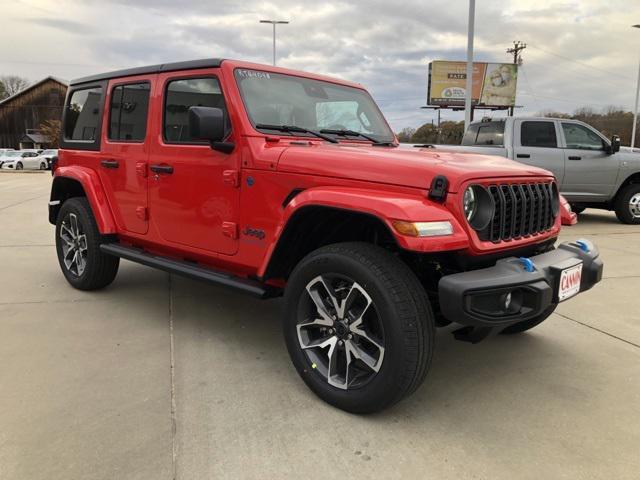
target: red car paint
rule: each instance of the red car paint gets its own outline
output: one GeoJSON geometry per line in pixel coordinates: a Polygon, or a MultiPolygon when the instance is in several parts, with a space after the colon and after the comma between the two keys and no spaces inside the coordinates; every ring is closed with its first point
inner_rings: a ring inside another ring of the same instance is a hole
{"type": "Polygon", "coordinates": [[[101,151],[61,149],[54,173],[55,178],[70,177],[82,183],[102,234],[117,234],[120,242],[141,247],[152,253],[195,261],[242,276],[262,277],[288,220],[299,210],[311,205],[321,205],[368,213],[382,219],[402,249],[418,252],[462,251],[472,256],[500,252],[545,241],[558,236],[561,220],[559,215],[549,231],[516,240],[498,243],[480,240],[464,218],[460,196],[469,183],[488,184],[496,180],[507,183],[554,180],[550,172],[511,161],[501,157],[422,150],[408,151],[392,147],[373,146],[367,141],[341,140],[339,144],[329,144],[320,139],[300,136],[265,134],[254,129],[248,117],[234,77],[234,69],[241,68],[301,76],[364,89],[358,84],[276,67],[226,60],[218,68],[196,69],[132,76],[107,80],[105,105],[110,105],[113,87],[124,82],[144,81],[150,83],[151,90],[146,139],[144,143],[113,142],[107,137],[108,107],[102,110],[101,151]],[[163,93],[168,80],[214,76],[219,80],[232,126],[229,141],[236,145],[232,153],[215,152],[209,145],[168,144],[164,142],[162,132],[163,93]],[[420,238],[401,235],[392,228],[393,220],[418,221],[450,220],[454,230],[451,236],[420,238]],[[450,180],[445,204],[428,200],[427,193],[432,180],[438,174],[450,180]],[[147,167],[152,163],[173,166],[173,175],[154,175],[147,167]],[[101,161],[120,161],[118,169],[100,169],[101,161]],[[283,202],[294,188],[303,191],[283,207],[283,202]],[[243,234],[248,229],[262,231],[261,238],[243,234]]]}

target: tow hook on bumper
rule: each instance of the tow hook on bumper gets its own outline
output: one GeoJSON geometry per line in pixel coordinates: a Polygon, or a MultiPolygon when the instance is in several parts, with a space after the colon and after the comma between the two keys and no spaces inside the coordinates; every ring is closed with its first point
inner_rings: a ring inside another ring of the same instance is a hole
{"type": "Polygon", "coordinates": [[[531,319],[541,314],[550,306],[558,303],[564,298],[560,296],[560,284],[563,271],[568,271],[582,265],[579,290],[575,287],[577,292],[586,291],[601,280],[603,267],[597,248],[588,240],[579,240],[575,242],[565,242],[559,245],[557,249],[529,258],[521,258],[511,257],[500,260],[492,267],[444,276],[439,283],[439,295],[442,315],[451,321],[473,329],[464,328],[457,332],[457,338],[475,343],[489,335],[496,329],[502,329],[512,324],[531,319]]]}

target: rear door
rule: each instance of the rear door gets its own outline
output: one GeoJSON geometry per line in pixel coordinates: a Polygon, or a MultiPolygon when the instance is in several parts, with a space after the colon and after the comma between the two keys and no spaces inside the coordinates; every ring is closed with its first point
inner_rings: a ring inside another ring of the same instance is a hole
{"type": "MultiPolygon", "coordinates": [[[[162,110],[160,131],[154,138],[149,164],[150,170],[149,184],[150,214],[155,227],[165,241],[208,251],[230,255],[235,253],[238,247],[239,189],[240,148],[236,147],[230,154],[213,150],[208,143],[191,138],[188,121],[188,111],[191,106],[218,107],[226,113],[226,104],[220,81],[221,73],[219,69],[200,70],[159,74],[155,96],[162,99],[162,110]]],[[[234,135],[227,115],[228,137],[234,135]]]]}
{"type": "Polygon", "coordinates": [[[587,125],[573,121],[561,121],[566,170],[563,192],[570,200],[587,202],[592,201],[604,201],[609,199],[615,187],[619,169],[619,158],[606,152],[608,142],[599,133],[587,125]]]}
{"type": "Polygon", "coordinates": [[[98,170],[118,226],[123,230],[144,235],[148,231],[147,188],[147,164],[149,155],[148,138],[149,104],[150,94],[155,79],[155,75],[110,80],[105,103],[105,113],[101,152],[99,160],[98,170]]]}
{"type": "Polygon", "coordinates": [[[562,189],[565,173],[565,160],[563,151],[560,147],[559,142],[560,135],[558,123],[553,120],[516,120],[514,126],[514,160],[523,163],[543,168],[552,172],[556,178],[558,184],[562,189]]]}

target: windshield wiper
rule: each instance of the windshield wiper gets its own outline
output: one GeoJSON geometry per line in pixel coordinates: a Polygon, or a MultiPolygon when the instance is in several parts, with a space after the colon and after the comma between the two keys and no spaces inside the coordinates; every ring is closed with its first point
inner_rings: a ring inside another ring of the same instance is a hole
{"type": "Polygon", "coordinates": [[[274,130],[289,133],[307,133],[332,143],[338,143],[338,141],[334,138],[317,131],[309,129],[302,127],[291,125],[279,125],[261,124],[257,124],[255,127],[258,129],[274,130]]]}
{"type": "Polygon", "coordinates": [[[364,138],[372,142],[376,146],[395,146],[394,142],[382,142],[378,140],[373,137],[363,133],[351,130],[345,129],[322,129],[319,133],[324,133],[337,135],[342,136],[355,136],[364,138]]]}

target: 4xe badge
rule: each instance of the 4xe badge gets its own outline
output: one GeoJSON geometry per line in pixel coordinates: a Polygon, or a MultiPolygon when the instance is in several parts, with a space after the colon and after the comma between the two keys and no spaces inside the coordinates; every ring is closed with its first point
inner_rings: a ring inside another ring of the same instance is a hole
{"type": "Polygon", "coordinates": [[[264,230],[260,229],[252,228],[248,226],[246,226],[242,232],[243,235],[247,236],[251,236],[256,238],[260,240],[262,240],[266,237],[264,230]]]}

